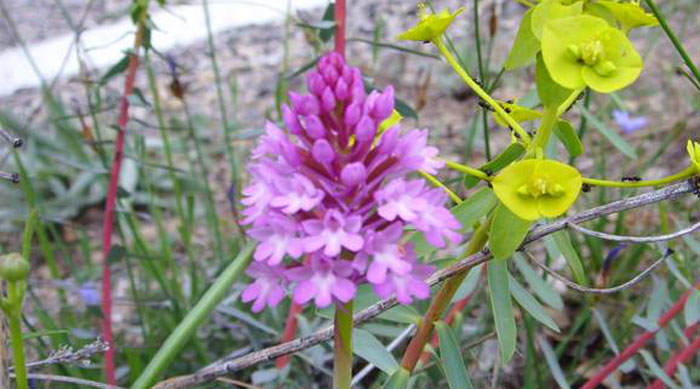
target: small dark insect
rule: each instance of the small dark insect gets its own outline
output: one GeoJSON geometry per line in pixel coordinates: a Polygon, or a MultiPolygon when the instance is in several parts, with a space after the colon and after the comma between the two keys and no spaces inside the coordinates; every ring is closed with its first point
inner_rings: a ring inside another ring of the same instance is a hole
{"type": "Polygon", "coordinates": [[[623,176],[621,179],[622,182],[635,182],[642,181],[642,178],[638,176],[623,176]]]}
{"type": "Polygon", "coordinates": [[[505,108],[504,110],[506,113],[510,113],[513,111],[509,108],[505,108]]]}
{"type": "Polygon", "coordinates": [[[694,189],[693,194],[694,194],[700,198],[700,176],[697,176],[690,179],[690,183],[694,186],[694,189]]]}
{"type": "Polygon", "coordinates": [[[491,176],[493,175],[493,171],[490,169],[483,169],[483,171],[487,176],[491,176]]]}
{"type": "Polygon", "coordinates": [[[488,111],[494,112],[494,110],[492,107],[482,100],[481,99],[478,103],[479,106],[488,111]]]}
{"type": "Polygon", "coordinates": [[[584,183],[583,185],[582,183],[581,191],[584,193],[589,193],[592,188],[590,184],[584,183]]]}
{"type": "Polygon", "coordinates": [[[490,183],[492,182],[488,182],[487,185],[489,188],[493,188],[492,184],[490,183]]]}

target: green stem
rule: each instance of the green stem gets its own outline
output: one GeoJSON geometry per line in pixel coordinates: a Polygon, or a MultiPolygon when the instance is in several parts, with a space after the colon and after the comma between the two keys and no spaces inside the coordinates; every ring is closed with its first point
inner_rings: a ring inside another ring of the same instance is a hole
{"type": "Polygon", "coordinates": [[[529,144],[531,139],[529,135],[518,122],[513,119],[511,115],[506,112],[491,96],[478,85],[460,65],[445,46],[440,38],[437,38],[432,41],[450,65],[463,80],[477,95],[479,97],[492,107],[520,137],[524,142],[529,144]]]}
{"type": "Polygon", "coordinates": [[[10,332],[10,339],[13,351],[16,384],[18,389],[28,389],[27,372],[23,341],[21,327],[21,310],[23,293],[20,289],[20,281],[8,283],[8,306],[4,313],[7,315],[10,332]]]}
{"type": "Polygon", "coordinates": [[[489,181],[492,179],[486,173],[478,169],[474,168],[448,160],[444,160],[445,164],[447,167],[460,172],[471,175],[485,181],[489,181]]]}
{"type": "Polygon", "coordinates": [[[600,179],[587,178],[583,177],[583,183],[595,186],[625,188],[633,188],[655,186],[662,185],[689,178],[696,174],[697,174],[696,170],[693,166],[689,166],[676,174],[655,180],[629,181],[612,181],[600,179]]]}
{"type": "Polygon", "coordinates": [[[548,143],[559,116],[557,107],[545,106],[543,111],[543,115],[537,132],[533,141],[529,146],[527,155],[529,156],[536,152],[537,149],[544,149],[548,143]]]}
{"type": "Polygon", "coordinates": [[[161,372],[163,372],[191,338],[199,326],[228,292],[233,283],[246,268],[250,261],[255,245],[249,242],[239,253],[237,257],[231,263],[218,277],[212,285],[165,341],[156,354],[132,386],[132,389],[142,389],[149,388],[161,372]]]}
{"type": "Polygon", "coordinates": [[[353,310],[353,301],[351,301],[342,306],[336,306],[334,322],[334,362],[333,389],[350,389],[352,374],[352,367],[353,355],[352,348],[353,310]]]}
{"type": "MultiPolygon", "coordinates": [[[[486,85],[485,71],[482,56],[480,33],[479,0],[474,0],[473,22],[474,24],[474,35],[479,75],[482,85],[486,85]]],[[[490,139],[487,114],[486,110],[482,110],[482,116],[483,134],[485,146],[485,156],[487,160],[491,160],[490,139]]]]}
{"type": "Polygon", "coordinates": [[[444,184],[435,177],[423,171],[419,171],[418,173],[435,186],[443,189],[452,200],[457,204],[462,203],[462,199],[444,184]]]}
{"type": "Polygon", "coordinates": [[[700,73],[695,65],[687,53],[683,45],[668,24],[666,17],[661,13],[658,7],[653,0],[645,0],[646,5],[647,4],[654,15],[658,20],[662,28],[682,58],[685,63],[693,74],[696,80],[700,83],[700,73]]]}

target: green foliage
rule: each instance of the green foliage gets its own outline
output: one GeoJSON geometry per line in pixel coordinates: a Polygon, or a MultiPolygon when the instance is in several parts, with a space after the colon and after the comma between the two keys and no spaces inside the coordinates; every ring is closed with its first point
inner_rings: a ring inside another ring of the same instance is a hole
{"type": "Polygon", "coordinates": [[[494,258],[504,260],[510,257],[518,248],[526,236],[532,223],[522,219],[509,210],[507,206],[501,204],[496,209],[490,226],[489,235],[489,246],[494,258]]]}
{"type": "Polygon", "coordinates": [[[488,280],[488,287],[491,307],[500,348],[501,359],[504,364],[508,362],[514,354],[517,342],[517,330],[513,310],[512,310],[507,266],[505,260],[496,260],[489,263],[487,268],[488,280]]]}
{"type": "Polygon", "coordinates": [[[439,338],[440,356],[440,362],[450,389],[469,389],[473,388],[471,381],[468,375],[459,344],[458,339],[451,327],[442,321],[435,322],[435,328],[439,338]]]}

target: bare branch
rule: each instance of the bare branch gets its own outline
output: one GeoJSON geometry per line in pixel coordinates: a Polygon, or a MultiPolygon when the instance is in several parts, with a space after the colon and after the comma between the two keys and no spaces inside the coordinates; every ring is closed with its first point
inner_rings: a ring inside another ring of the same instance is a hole
{"type": "MultiPolygon", "coordinates": [[[[61,382],[96,388],[103,389],[125,389],[125,388],[118,386],[106,384],[94,381],[66,376],[46,374],[33,373],[29,373],[28,376],[29,379],[46,381],[53,382],[61,382]]],[[[14,374],[10,375],[14,378],[14,374]]]]}
{"type": "Polygon", "coordinates": [[[698,223],[672,233],[663,235],[634,237],[635,236],[626,236],[609,234],[602,232],[591,230],[571,222],[568,226],[575,230],[587,235],[610,241],[633,243],[652,243],[666,241],[674,239],[691,233],[699,229],[700,229],[700,221],[698,223]]]}
{"type": "Polygon", "coordinates": [[[539,267],[547,273],[563,283],[569,288],[583,293],[602,294],[611,294],[630,288],[641,281],[668,258],[674,251],[668,249],[664,255],[650,266],[629,281],[621,285],[615,287],[600,289],[587,287],[577,284],[558,273],[544,264],[540,262],[529,253],[527,253],[528,257],[539,267]]]}
{"type": "MultiPolygon", "coordinates": [[[[208,366],[191,375],[176,377],[163,381],[154,386],[154,389],[176,389],[190,387],[203,383],[262,362],[270,361],[279,356],[300,351],[331,339],[333,334],[333,329],[332,325],[310,335],[254,352],[224,363],[216,363],[208,366]]],[[[697,190],[697,186],[693,180],[688,181],[629,198],[616,201],[585,211],[533,229],[526,238],[521,246],[521,250],[529,244],[557,231],[564,229],[570,224],[577,224],[594,219],[666,200],[672,200],[697,190]]],[[[426,280],[430,286],[434,285],[491,259],[491,252],[484,250],[437,271],[426,280]]],[[[370,320],[397,304],[396,296],[392,296],[377,303],[357,313],[354,317],[354,323],[358,324],[370,320]]]]}

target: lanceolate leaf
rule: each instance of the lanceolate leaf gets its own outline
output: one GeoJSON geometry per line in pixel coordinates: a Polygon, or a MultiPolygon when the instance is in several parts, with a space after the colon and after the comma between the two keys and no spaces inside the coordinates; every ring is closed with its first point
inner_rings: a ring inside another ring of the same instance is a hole
{"type": "Polygon", "coordinates": [[[513,70],[527,65],[531,63],[540,49],[540,43],[536,36],[532,33],[531,22],[532,8],[524,14],[514,42],[504,65],[506,70],[513,70]]]}
{"type": "Polygon", "coordinates": [[[494,208],[498,202],[496,197],[491,189],[485,187],[478,190],[461,203],[450,210],[462,225],[462,231],[468,231],[480,218],[484,216],[494,208]]]}
{"type": "Polygon", "coordinates": [[[392,355],[378,339],[368,331],[361,329],[354,329],[352,337],[353,348],[353,352],[389,375],[393,374],[397,370],[399,365],[392,355]]]}
{"type": "Polygon", "coordinates": [[[562,299],[556,291],[538,274],[528,265],[522,255],[517,252],[514,256],[514,262],[532,290],[543,302],[554,309],[561,311],[564,307],[562,299]]]}
{"type": "Polygon", "coordinates": [[[438,321],[435,325],[439,339],[439,346],[440,358],[446,379],[450,389],[470,389],[473,387],[469,378],[462,355],[459,343],[451,327],[442,321],[438,321]]]}
{"type": "Polygon", "coordinates": [[[487,274],[488,272],[488,284],[491,304],[495,325],[500,347],[502,362],[507,363],[514,354],[517,340],[517,332],[515,320],[512,309],[510,295],[508,279],[508,274],[505,260],[494,260],[488,263],[487,274]]]}
{"type": "MultiPolygon", "coordinates": [[[[525,148],[519,143],[512,143],[501,153],[493,159],[484,165],[480,166],[479,170],[492,174],[496,173],[517,159],[525,152],[525,148]]],[[[479,181],[479,179],[473,176],[465,175],[464,182],[465,188],[469,189],[477,185],[479,181]]]]}
{"type": "Polygon", "coordinates": [[[496,259],[505,259],[509,257],[514,253],[526,236],[531,223],[520,218],[514,214],[505,206],[501,204],[496,210],[490,227],[489,240],[489,246],[493,254],[496,259]]]}
{"type": "Polygon", "coordinates": [[[534,297],[511,276],[509,274],[508,279],[510,291],[513,297],[523,309],[524,309],[534,318],[557,333],[561,331],[556,324],[546,312],[542,306],[534,297]]]}
{"type": "Polygon", "coordinates": [[[554,133],[565,147],[570,157],[576,157],[582,155],[584,152],[584,147],[575,130],[569,121],[562,120],[557,123],[554,129],[554,133]]]}
{"type": "Polygon", "coordinates": [[[574,248],[568,231],[564,230],[560,230],[550,235],[560,253],[563,255],[577,283],[584,285],[588,284],[588,280],[583,265],[577,252],[574,248]]]}

